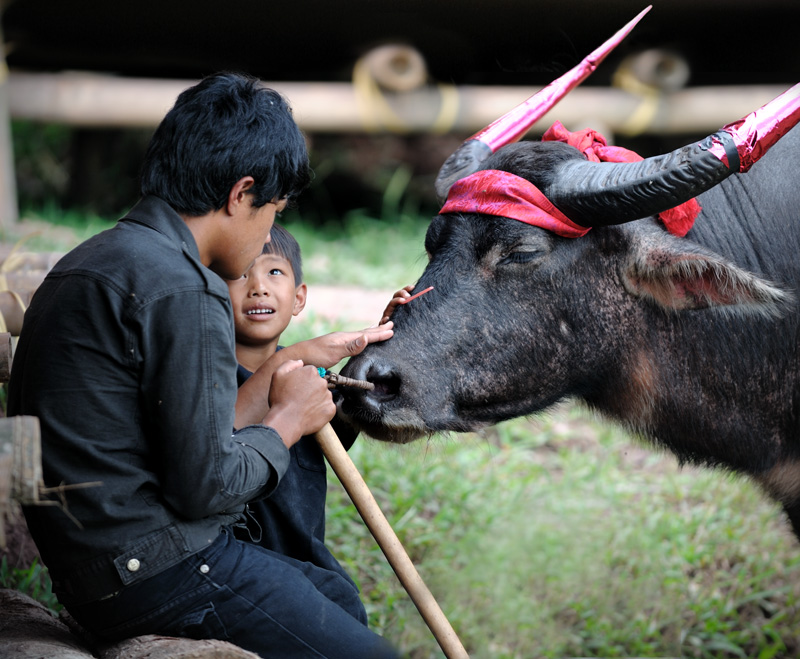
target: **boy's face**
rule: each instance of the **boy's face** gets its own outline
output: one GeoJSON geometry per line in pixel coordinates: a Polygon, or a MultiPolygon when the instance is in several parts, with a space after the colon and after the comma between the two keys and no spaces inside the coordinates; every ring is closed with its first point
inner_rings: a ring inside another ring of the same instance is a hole
{"type": "Polygon", "coordinates": [[[258,345],[276,340],[286,328],[293,317],[303,309],[306,299],[306,284],[295,287],[294,274],[290,262],[284,257],[274,254],[263,254],[257,257],[253,265],[241,278],[227,281],[233,308],[236,337],[238,343],[250,345],[258,345]]]}

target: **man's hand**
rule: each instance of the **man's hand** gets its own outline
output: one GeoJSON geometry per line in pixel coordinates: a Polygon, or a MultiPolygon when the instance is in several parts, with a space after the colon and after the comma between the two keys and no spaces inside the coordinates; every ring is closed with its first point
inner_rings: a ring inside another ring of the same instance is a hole
{"type": "Polygon", "coordinates": [[[288,361],[280,366],[273,375],[270,391],[270,409],[262,423],[276,430],[288,448],[294,444],[303,436],[316,432],[332,419],[336,412],[331,393],[327,387],[327,381],[320,376],[315,366],[304,366],[302,361],[288,361]]]}

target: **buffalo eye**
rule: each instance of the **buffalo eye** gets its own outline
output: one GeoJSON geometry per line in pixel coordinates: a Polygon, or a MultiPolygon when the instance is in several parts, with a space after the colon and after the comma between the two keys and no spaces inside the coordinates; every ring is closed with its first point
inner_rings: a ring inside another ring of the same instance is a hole
{"type": "Polygon", "coordinates": [[[533,262],[539,259],[543,256],[543,252],[538,250],[532,251],[516,251],[502,255],[498,262],[499,266],[515,264],[525,264],[533,262]]]}

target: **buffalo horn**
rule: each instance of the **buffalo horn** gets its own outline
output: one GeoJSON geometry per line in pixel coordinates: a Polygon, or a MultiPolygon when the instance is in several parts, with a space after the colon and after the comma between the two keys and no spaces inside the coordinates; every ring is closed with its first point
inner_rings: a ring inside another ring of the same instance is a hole
{"type": "Polygon", "coordinates": [[[500,147],[517,141],[541,118],[570,91],[586,79],[612,50],[617,46],[652,7],[652,4],[641,12],[608,40],[585,58],[576,66],[522,103],[468,139],[445,161],[438,174],[435,184],[435,189],[441,201],[445,199],[450,188],[454,182],[478,170],[481,163],[500,147]]]}
{"type": "Polygon", "coordinates": [[[716,185],[733,173],[745,172],[788,131],[800,121],[800,83],[743,119],[728,125],[701,141],[665,154],[630,163],[591,162],[584,160],[568,160],[555,172],[550,184],[542,190],[547,198],[572,221],[586,227],[620,224],[659,213],[685,202],[716,185]]]}

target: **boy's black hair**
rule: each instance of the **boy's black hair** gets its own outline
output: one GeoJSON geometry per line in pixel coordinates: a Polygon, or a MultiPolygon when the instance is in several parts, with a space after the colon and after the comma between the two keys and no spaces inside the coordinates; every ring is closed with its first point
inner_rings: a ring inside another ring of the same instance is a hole
{"type": "Polygon", "coordinates": [[[284,228],[274,223],[270,234],[271,238],[270,242],[265,244],[262,250],[262,254],[274,254],[282,257],[289,261],[294,273],[295,287],[303,283],[302,260],[300,248],[295,238],[284,228]]]}
{"type": "Polygon", "coordinates": [[[195,217],[223,208],[233,185],[244,176],[251,176],[256,180],[251,190],[253,207],[261,207],[274,199],[293,198],[310,183],[309,161],[304,137],[292,116],[290,106],[279,93],[266,87],[257,78],[235,73],[220,73],[206,78],[196,85],[182,92],[155,132],[148,147],[140,175],[141,195],[154,195],[164,200],[180,214],[195,217]]]}

